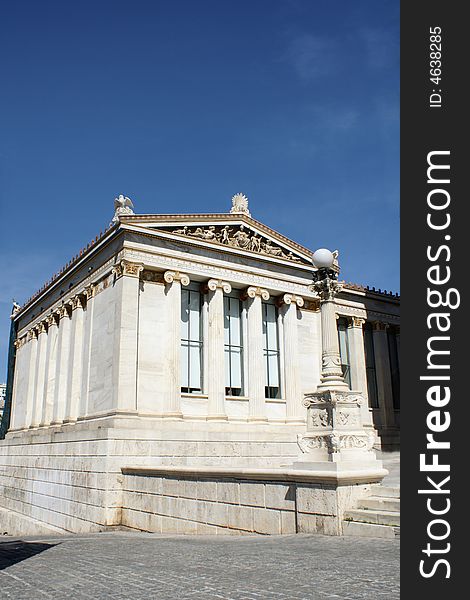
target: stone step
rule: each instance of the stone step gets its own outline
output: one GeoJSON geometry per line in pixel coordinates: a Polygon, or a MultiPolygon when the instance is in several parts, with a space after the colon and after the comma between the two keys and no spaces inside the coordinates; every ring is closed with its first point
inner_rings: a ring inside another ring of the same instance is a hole
{"type": "Polygon", "coordinates": [[[388,511],[396,512],[400,512],[400,500],[397,498],[393,498],[377,496],[373,495],[362,499],[358,502],[357,508],[362,509],[369,509],[381,511],[383,510],[388,511]]]}
{"type": "Polygon", "coordinates": [[[371,487],[372,495],[377,496],[391,498],[400,498],[400,487],[385,486],[380,485],[371,487]]]}
{"type": "Polygon", "coordinates": [[[363,509],[354,509],[346,512],[344,516],[344,521],[356,521],[366,523],[383,525],[394,526],[400,526],[400,513],[395,511],[363,509]]]}
{"type": "Polygon", "coordinates": [[[343,535],[347,536],[364,537],[374,537],[386,539],[392,539],[399,538],[399,527],[395,527],[354,521],[343,521],[343,535]]]}

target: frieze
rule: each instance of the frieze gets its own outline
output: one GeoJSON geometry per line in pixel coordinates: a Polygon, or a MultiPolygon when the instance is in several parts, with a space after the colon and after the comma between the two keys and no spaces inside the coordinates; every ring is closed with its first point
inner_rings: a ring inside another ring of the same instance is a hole
{"type": "Polygon", "coordinates": [[[177,271],[183,271],[197,274],[204,277],[221,279],[243,283],[248,281],[260,287],[264,287],[278,290],[280,293],[284,292],[288,292],[309,297],[313,296],[309,289],[309,283],[304,285],[279,279],[276,279],[240,270],[229,269],[225,267],[165,256],[161,254],[157,255],[147,253],[134,250],[127,249],[125,255],[127,259],[143,262],[150,267],[170,268],[177,271]]]}
{"type": "Polygon", "coordinates": [[[231,226],[229,225],[211,225],[207,227],[199,226],[195,227],[186,225],[182,227],[162,230],[190,238],[198,239],[210,243],[239,249],[262,255],[280,258],[297,263],[307,264],[307,262],[290,252],[286,252],[283,248],[273,242],[268,238],[258,233],[245,224],[231,226]]]}
{"type": "Polygon", "coordinates": [[[297,443],[303,453],[308,453],[314,450],[321,449],[327,449],[330,454],[338,452],[343,449],[356,449],[369,451],[373,448],[374,442],[374,438],[373,434],[360,432],[354,433],[347,433],[331,432],[333,433],[311,435],[313,434],[297,434],[297,443]]]}
{"type": "Polygon", "coordinates": [[[309,394],[305,394],[302,404],[307,408],[314,408],[319,405],[328,405],[334,407],[338,404],[347,405],[355,405],[360,406],[364,401],[363,396],[359,393],[352,391],[342,391],[326,390],[322,392],[314,392],[309,394]]]}

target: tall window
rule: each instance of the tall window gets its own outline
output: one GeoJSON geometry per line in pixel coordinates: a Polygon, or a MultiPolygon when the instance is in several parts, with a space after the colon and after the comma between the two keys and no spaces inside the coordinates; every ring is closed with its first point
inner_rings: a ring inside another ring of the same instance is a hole
{"type": "Polygon", "coordinates": [[[265,398],[280,398],[280,393],[279,354],[279,339],[277,321],[278,312],[276,306],[272,304],[263,302],[262,304],[263,324],[263,328],[265,375],[265,398]]]}
{"type": "Polygon", "coordinates": [[[243,346],[242,323],[242,303],[238,297],[230,296],[224,296],[224,330],[225,352],[226,395],[233,396],[240,396],[244,394],[243,375],[243,346]]]}
{"type": "Polygon", "coordinates": [[[374,345],[372,325],[370,322],[366,322],[363,329],[366,369],[369,405],[373,408],[378,408],[378,398],[376,374],[374,345]]]}
{"type": "Polygon", "coordinates": [[[349,388],[351,388],[351,379],[350,358],[349,351],[348,328],[348,319],[342,317],[337,320],[337,324],[339,344],[341,361],[342,371],[343,377],[349,388]]]}
{"type": "Polygon", "coordinates": [[[201,309],[201,295],[198,290],[189,288],[181,290],[181,391],[185,393],[201,393],[203,384],[202,379],[202,361],[203,343],[201,309]]]}
{"type": "Polygon", "coordinates": [[[400,410],[400,382],[399,359],[397,331],[394,327],[389,327],[387,333],[389,353],[390,366],[393,401],[393,405],[395,409],[400,410]]]}

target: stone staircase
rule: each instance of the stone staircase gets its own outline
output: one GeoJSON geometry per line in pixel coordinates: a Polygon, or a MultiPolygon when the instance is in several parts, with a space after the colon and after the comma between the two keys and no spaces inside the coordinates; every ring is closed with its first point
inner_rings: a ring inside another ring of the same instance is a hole
{"type": "Polygon", "coordinates": [[[343,526],[343,534],[350,536],[391,538],[399,537],[400,527],[400,488],[397,486],[390,486],[378,485],[372,487],[371,494],[359,500],[356,508],[346,511],[344,515],[343,526]]]}

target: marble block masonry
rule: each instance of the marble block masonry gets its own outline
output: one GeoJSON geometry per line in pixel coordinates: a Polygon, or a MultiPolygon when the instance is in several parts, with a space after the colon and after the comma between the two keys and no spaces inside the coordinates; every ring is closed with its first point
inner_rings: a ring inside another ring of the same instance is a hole
{"type": "Polygon", "coordinates": [[[246,196],[236,193],[229,213],[175,215],[135,214],[132,201],[123,195],[115,199],[115,214],[111,224],[26,302],[14,305],[5,409],[0,444],[0,529],[17,534],[57,531],[88,532],[117,527],[159,532],[204,533],[280,533],[313,532],[341,535],[343,514],[381,482],[386,473],[373,451],[399,448],[399,296],[339,280],[338,252],[333,252],[329,268],[316,265],[313,252],[251,217],[246,196]]]}

